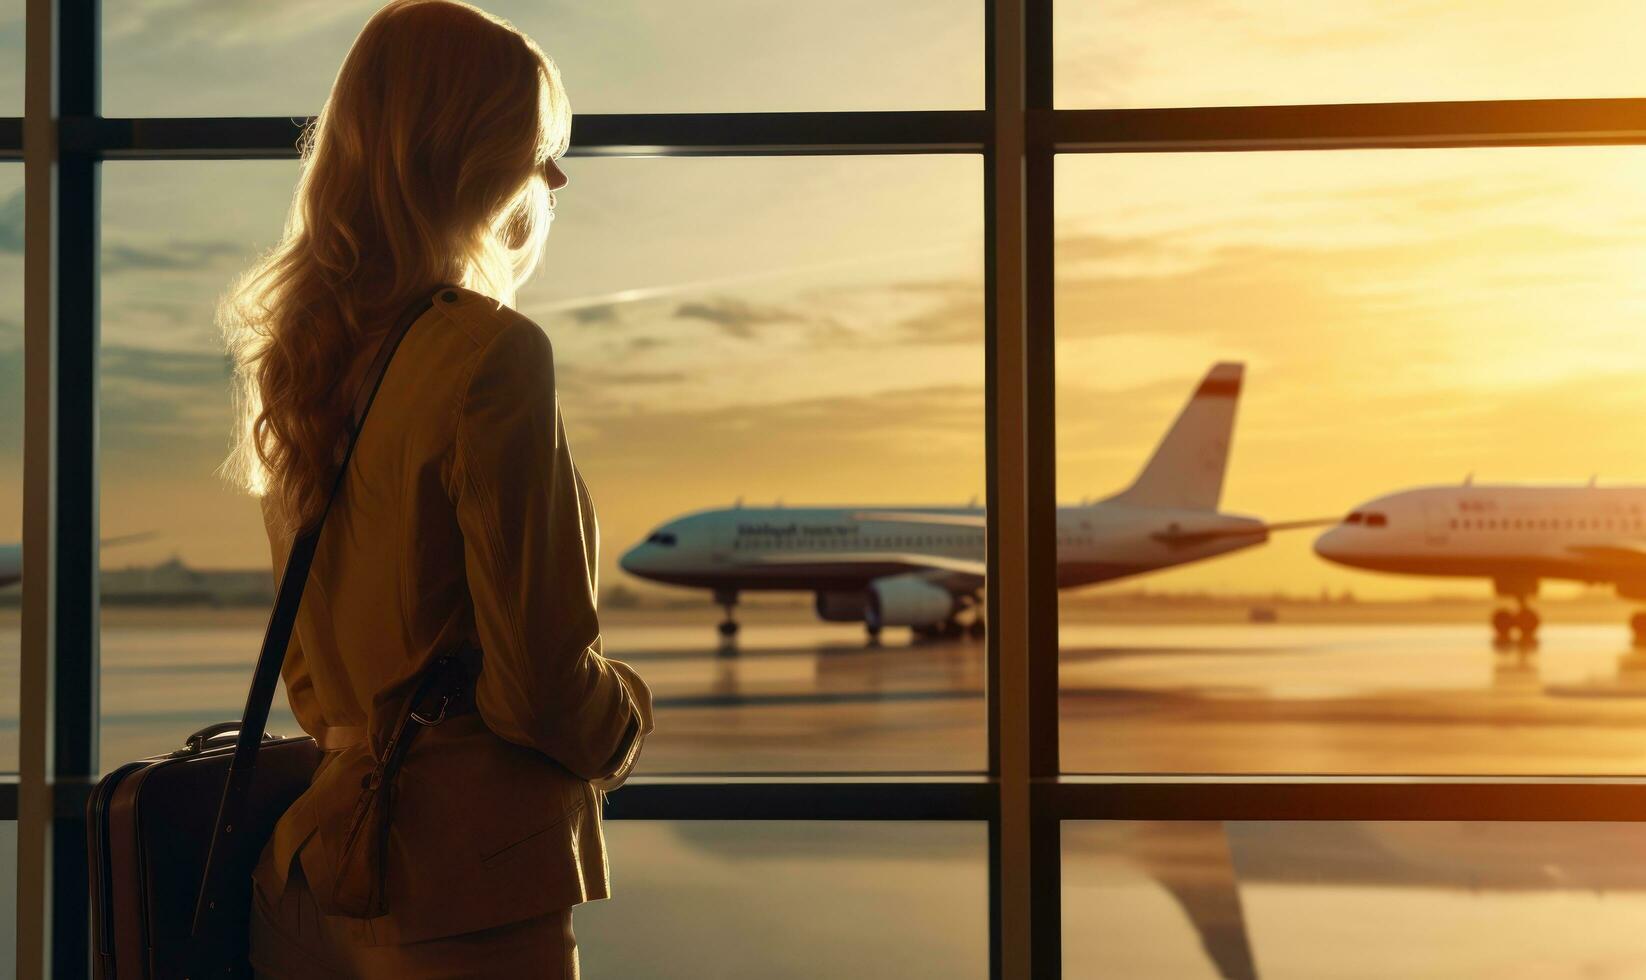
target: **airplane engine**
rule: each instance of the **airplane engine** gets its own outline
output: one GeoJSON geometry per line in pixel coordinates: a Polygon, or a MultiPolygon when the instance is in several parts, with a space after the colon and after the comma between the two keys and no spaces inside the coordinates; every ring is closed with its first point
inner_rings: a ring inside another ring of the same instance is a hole
{"type": "Polygon", "coordinates": [[[926,626],[940,624],[949,619],[956,609],[956,599],[949,591],[916,574],[906,574],[879,579],[871,583],[868,589],[865,621],[870,627],[891,626],[926,626]]]}
{"type": "Polygon", "coordinates": [[[867,614],[868,596],[866,592],[857,591],[845,592],[820,592],[815,593],[815,610],[819,619],[829,622],[863,622],[867,614]]]}

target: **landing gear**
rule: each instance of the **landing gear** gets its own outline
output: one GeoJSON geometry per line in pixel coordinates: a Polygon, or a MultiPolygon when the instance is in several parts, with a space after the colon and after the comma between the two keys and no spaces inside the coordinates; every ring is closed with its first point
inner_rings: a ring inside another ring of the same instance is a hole
{"type": "Polygon", "coordinates": [[[1636,650],[1646,649],[1646,613],[1637,613],[1630,617],[1630,626],[1632,634],[1633,646],[1636,650]]]}
{"type": "Polygon", "coordinates": [[[735,620],[734,610],[738,600],[738,594],[734,591],[716,592],[715,601],[724,608],[725,619],[717,625],[717,630],[722,640],[722,654],[734,652],[735,639],[740,629],[740,624],[735,620]]]}
{"type": "Polygon", "coordinates": [[[1523,650],[1535,647],[1537,643],[1537,633],[1541,619],[1526,603],[1524,597],[1517,597],[1518,608],[1514,610],[1500,608],[1492,614],[1491,623],[1494,635],[1494,645],[1502,649],[1517,646],[1523,650]]]}

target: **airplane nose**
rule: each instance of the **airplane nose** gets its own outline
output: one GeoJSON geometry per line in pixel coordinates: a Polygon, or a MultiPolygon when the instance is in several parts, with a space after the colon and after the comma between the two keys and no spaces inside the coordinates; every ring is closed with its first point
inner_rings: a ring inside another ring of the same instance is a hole
{"type": "Polygon", "coordinates": [[[1325,560],[1338,562],[1343,559],[1345,552],[1341,528],[1332,528],[1319,536],[1314,543],[1313,549],[1318,556],[1325,560]]]}
{"type": "Polygon", "coordinates": [[[637,575],[643,574],[643,565],[642,554],[646,546],[642,543],[627,550],[620,558],[618,563],[620,568],[627,573],[637,575]]]}

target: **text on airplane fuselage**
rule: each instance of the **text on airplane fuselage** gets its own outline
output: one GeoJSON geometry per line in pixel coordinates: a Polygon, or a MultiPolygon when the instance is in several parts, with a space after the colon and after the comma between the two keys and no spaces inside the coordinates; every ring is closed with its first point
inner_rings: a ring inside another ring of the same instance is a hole
{"type": "Polygon", "coordinates": [[[834,538],[856,536],[860,529],[854,525],[801,525],[796,523],[776,524],[762,522],[760,523],[740,523],[737,527],[737,536],[742,537],[789,537],[834,538]]]}

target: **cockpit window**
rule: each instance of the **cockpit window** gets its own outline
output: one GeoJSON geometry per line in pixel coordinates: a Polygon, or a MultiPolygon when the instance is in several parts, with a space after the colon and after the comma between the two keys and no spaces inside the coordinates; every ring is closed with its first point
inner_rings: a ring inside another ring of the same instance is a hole
{"type": "Polygon", "coordinates": [[[654,532],[647,539],[648,543],[656,544],[667,547],[674,547],[677,543],[676,534],[664,532],[654,532]]]}
{"type": "Polygon", "coordinates": [[[1361,512],[1356,511],[1349,514],[1345,521],[1348,524],[1361,524],[1364,520],[1365,515],[1361,512]]]}
{"type": "Polygon", "coordinates": [[[1365,522],[1368,527],[1386,527],[1388,522],[1386,514],[1379,512],[1371,512],[1365,515],[1365,522]]]}

